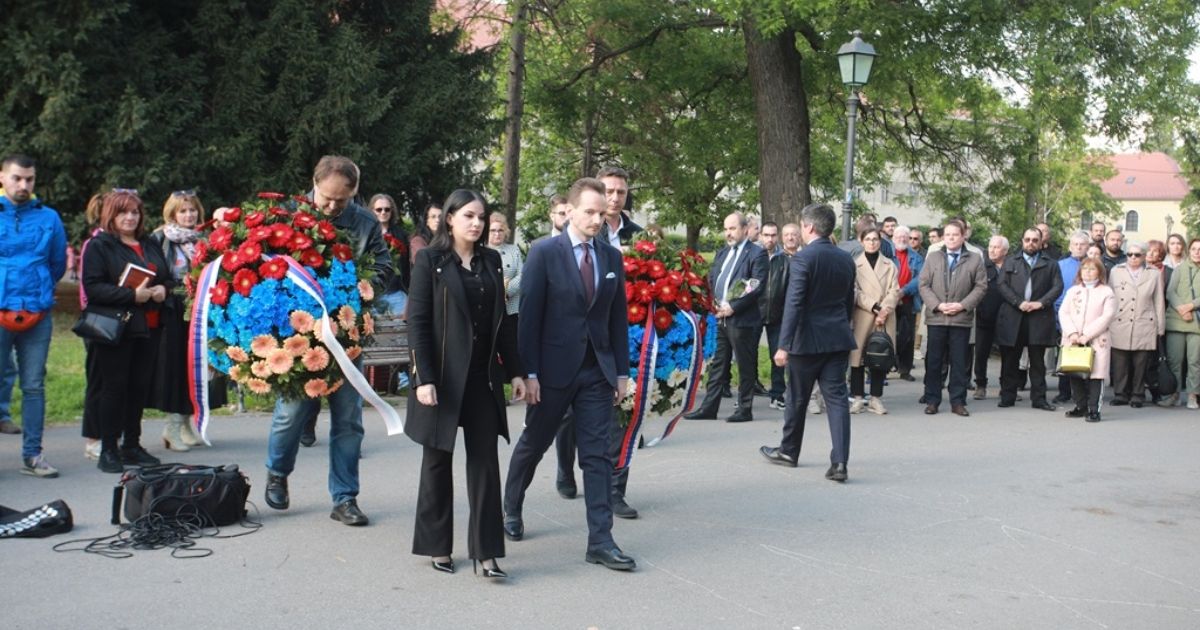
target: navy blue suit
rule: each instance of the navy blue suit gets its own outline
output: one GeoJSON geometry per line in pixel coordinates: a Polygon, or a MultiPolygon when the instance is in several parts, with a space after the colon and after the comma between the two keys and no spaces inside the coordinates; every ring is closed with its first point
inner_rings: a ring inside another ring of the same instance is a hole
{"type": "Polygon", "coordinates": [[[789,386],[787,391],[785,417],[780,450],[790,457],[798,457],[801,448],[808,401],[814,385],[819,383],[826,405],[832,441],[831,463],[846,463],[848,459],[850,427],[846,373],[850,351],[856,348],[851,322],[855,301],[855,265],[853,257],[833,244],[828,238],[817,238],[792,257],[780,336],[779,348],[788,353],[789,386]]]}
{"type": "Polygon", "coordinates": [[[598,279],[592,304],[586,303],[582,279],[568,233],[534,244],[523,269],[521,306],[519,316],[519,344],[523,363],[528,373],[537,375],[541,390],[541,403],[527,407],[525,428],[513,451],[505,487],[504,507],[507,517],[520,517],[525,494],[541,458],[552,443],[566,410],[572,408],[576,427],[579,461],[583,474],[590,549],[604,549],[612,546],[612,512],[611,508],[612,462],[608,455],[611,427],[614,421],[614,395],[618,377],[629,375],[628,331],[624,270],[620,251],[596,239],[592,240],[598,279]]]}
{"type": "MultiPolygon", "coordinates": [[[[769,257],[766,251],[754,243],[745,242],[729,273],[729,295],[725,296],[734,313],[720,322],[717,332],[717,347],[708,367],[705,396],[697,411],[700,416],[715,417],[719,409],[721,392],[729,382],[732,362],[736,361],[739,367],[738,416],[751,416],[754,386],[757,381],[757,354],[763,319],[759,306],[759,299],[766,286],[768,277],[769,257]],[[758,280],[759,285],[753,292],[734,298],[733,287],[739,281],[752,280],[758,280]]],[[[716,296],[726,258],[732,253],[734,247],[726,246],[717,253],[709,272],[709,281],[712,294],[716,296]]]]}

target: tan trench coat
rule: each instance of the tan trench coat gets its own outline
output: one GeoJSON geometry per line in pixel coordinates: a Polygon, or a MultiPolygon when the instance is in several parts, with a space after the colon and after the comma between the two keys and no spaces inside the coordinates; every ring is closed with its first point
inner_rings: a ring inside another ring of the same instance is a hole
{"type": "Polygon", "coordinates": [[[860,367],[862,363],[862,350],[865,346],[867,338],[875,328],[876,313],[871,310],[877,304],[892,310],[885,325],[885,330],[895,344],[896,336],[896,318],[894,312],[900,296],[897,268],[891,260],[881,254],[873,269],[864,254],[856,258],[856,303],[852,323],[857,348],[851,351],[849,362],[851,367],[860,367]]]}

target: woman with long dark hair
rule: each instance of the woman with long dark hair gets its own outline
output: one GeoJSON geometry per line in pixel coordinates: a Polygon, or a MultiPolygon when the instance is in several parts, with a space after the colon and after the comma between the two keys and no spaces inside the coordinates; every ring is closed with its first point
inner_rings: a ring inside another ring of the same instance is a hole
{"type": "Polygon", "coordinates": [[[466,450],[467,491],[469,504],[468,557],[482,562],[484,577],[507,578],[495,560],[505,555],[497,436],[509,440],[504,397],[504,382],[511,382],[516,397],[525,395],[514,321],[506,316],[500,254],[483,246],[487,220],[485,202],[478,192],[457,189],[446,200],[443,214],[432,243],[417,254],[411,280],[408,313],[412,371],[405,433],[424,447],[412,553],[430,557],[433,569],[453,574],[453,501],[452,460],[458,428],[462,426],[466,450]]]}
{"type": "Polygon", "coordinates": [[[122,337],[113,345],[93,343],[94,361],[89,365],[88,382],[96,384],[98,395],[97,413],[101,437],[101,450],[98,466],[104,472],[121,473],[124,466],[156,465],[161,461],[146,451],[140,443],[142,414],[147,400],[154,369],[161,324],[161,306],[173,285],[169,267],[157,245],[145,234],[143,203],[134,191],[116,190],[104,197],[100,218],[100,231],[91,240],[83,260],[82,281],[89,308],[95,305],[119,307],[128,311],[130,316],[122,337]],[[130,263],[149,270],[154,276],[133,287],[122,286],[122,277],[130,263]]]}
{"type": "Polygon", "coordinates": [[[430,245],[440,224],[443,213],[443,204],[434,202],[427,205],[417,218],[414,228],[414,232],[409,242],[409,250],[410,260],[415,264],[417,252],[430,245]]]}

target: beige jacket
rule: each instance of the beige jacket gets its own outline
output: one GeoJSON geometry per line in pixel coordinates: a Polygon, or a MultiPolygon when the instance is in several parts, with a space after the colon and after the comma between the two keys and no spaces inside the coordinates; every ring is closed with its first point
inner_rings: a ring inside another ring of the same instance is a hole
{"type": "Polygon", "coordinates": [[[873,269],[864,254],[855,259],[856,272],[855,289],[856,302],[852,322],[854,337],[858,347],[850,352],[849,363],[851,367],[860,367],[862,363],[862,350],[865,346],[867,338],[875,328],[876,313],[872,309],[877,304],[892,310],[885,324],[886,333],[896,342],[896,319],[894,311],[899,300],[898,272],[894,263],[881,253],[873,269]]]}
{"type": "Polygon", "coordinates": [[[990,264],[981,256],[964,248],[957,264],[952,272],[947,273],[948,259],[944,249],[930,252],[919,277],[919,291],[924,304],[925,321],[928,326],[947,326],[972,327],[974,322],[974,311],[987,293],[987,277],[985,264],[990,264]],[[945,302],[960,302],[965,309],[951,317],[937,310],[938,306],[945,302]]]}
{"type": "Polygon", "coordinates": [[[1136,281],[1126,263],[1114,267],[1109,278],[1109,284],[1116,297],[1116,314],[1109,327],[1113,349],[1129,351],[1152,351],[1157,349],[1158,337],[1165,333],[1165,298],[1159,270],[1143,266],[1136,281]]]}

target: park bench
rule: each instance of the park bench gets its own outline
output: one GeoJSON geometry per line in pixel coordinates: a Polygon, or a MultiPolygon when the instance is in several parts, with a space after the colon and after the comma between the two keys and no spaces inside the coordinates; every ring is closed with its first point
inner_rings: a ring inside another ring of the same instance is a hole
{"type": "Polygon", "coordinates": [[[378,315],[375,320],[375,328],[372,344],[364,346],[362,355],[363,363],[368,379],[374,388],[390,394],[396,392],[399,373],[408,371],[411,361],[406,321],[397,315],[378,315]]]}

